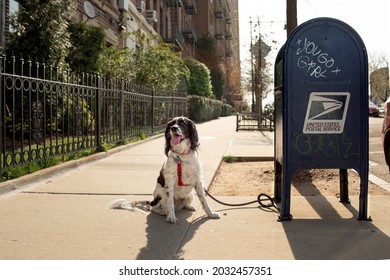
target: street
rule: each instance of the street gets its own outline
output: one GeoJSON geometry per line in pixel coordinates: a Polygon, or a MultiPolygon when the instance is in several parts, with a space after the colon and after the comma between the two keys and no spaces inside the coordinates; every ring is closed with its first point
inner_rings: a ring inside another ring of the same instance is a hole
{"type": "Polygon", "coordinates": [[[382,141],[381,137],[381,133],[383,118],[378,118],[370,117],[369,120],[369,172],[379,178],[389,183],[390,183],[390,175],[388,166],[386,164],[383,149],[382,141]]]}

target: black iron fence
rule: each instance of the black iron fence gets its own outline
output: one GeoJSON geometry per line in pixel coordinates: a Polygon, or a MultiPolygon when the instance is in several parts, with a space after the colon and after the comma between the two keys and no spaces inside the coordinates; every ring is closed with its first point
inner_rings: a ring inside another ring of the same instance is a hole
{"type": "Polygon", "coordinates": [[[263,113],[261,117],[259,114],[250,112],[243,112],[241,113],[237,113],[236,124],[236,131],[245,130],[266,131],[273,131],[274,129],[274,123],[273,112],[271,113],[263,113]]]}
{"type": "Polygon", "coordinates": [[[152,135],[162,131],[170,118],[179,115],[186,115],[187,110],[186,91],[163,90],[142,88],[123,80],[110,79],[90,74],[76,74],[69,70],[62,70],[58,67],[50,66],[14,58],[8,59],[4,56],[0,56],[0,160],[0,174],[3,168],[10,168],[58,156],[63,156],[98,147],[104,144],[114,144],[142,136],[152,135]]]}

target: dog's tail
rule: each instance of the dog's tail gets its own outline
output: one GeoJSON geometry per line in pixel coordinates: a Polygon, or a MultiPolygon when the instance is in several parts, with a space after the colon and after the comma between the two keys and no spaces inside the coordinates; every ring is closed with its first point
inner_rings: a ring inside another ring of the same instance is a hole
{"type": "Polygon", "coordinates": [[[131,202],[125,199],[119,199],[112,202],[109,207],[111,209],[120,209],[141,213],[146,214],[150,212],[151,210],[151,206],[149,201],[135,201],[131,202]]]}

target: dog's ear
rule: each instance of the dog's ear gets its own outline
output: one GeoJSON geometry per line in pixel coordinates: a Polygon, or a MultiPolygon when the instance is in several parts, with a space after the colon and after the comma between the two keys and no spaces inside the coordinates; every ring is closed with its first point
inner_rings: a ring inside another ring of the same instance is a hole
{"type": "Polygon", "coordinates": [[[196,151],[200,144],[196,126],[194,122],[192,120],[188,119],[189,132],[189,136],[191,143],[191,150],[196,151]]]}
{"type": "Polygon", "coordinates": [[[171,135],[170,131],[172,124],[173,126],[173,121],[169,121],[171,122],[168,122],[165,131],[165,147],[164,152],[167,157],[168,155],[168,154],[172,147],[171,146],[171,135]]]}

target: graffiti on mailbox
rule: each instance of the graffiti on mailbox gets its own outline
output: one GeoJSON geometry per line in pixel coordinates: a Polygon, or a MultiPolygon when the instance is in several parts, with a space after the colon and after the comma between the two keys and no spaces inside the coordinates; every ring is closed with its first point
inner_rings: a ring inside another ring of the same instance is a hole
{"type": "Polygon", "coordinates": [[[338,65],[336,65],[334,58],[330,55],[322,50],[316,43],[312,41],[307,38],[302,39],[298,39],[296,43],[298,47],[296,51],[296,55],[298,56],[297,65],[299,68],[306,69],[307,73],[312,77],[317,78],[327,78],[329,73],[336,76],[341,70],[338,65]]]}
{"type": "Polygon", "coordinates": [[[353,143],[344,133],[340,138],[335,135],[325,134],[321,135],[317,134],[315,135],[303,134],[299,134],[295,139],[295,149],[302,155],[319,154],[328,158],[342,158],[347,159],[351,157],[358,156],[358,154],[353,148],[353,143]]]}

